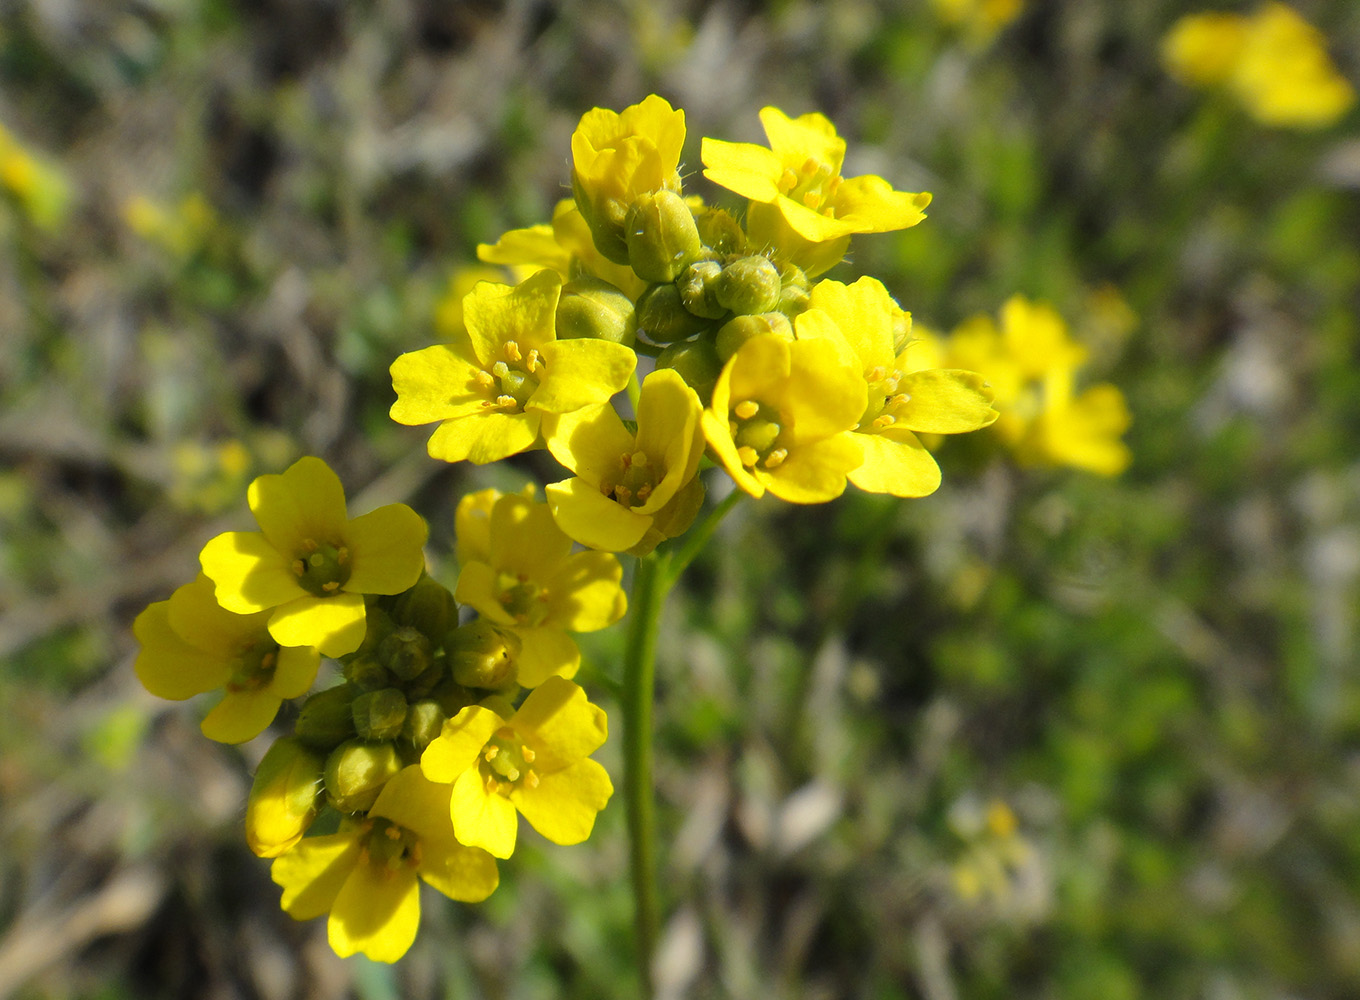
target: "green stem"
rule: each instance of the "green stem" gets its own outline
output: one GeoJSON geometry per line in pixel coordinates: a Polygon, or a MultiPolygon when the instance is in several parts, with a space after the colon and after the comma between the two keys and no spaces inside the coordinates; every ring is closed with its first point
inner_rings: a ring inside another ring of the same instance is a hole
{"type": "Polygon", "coordinates": [[[635,941],[642,998],[652,997],[651,962],[658,934],[659,914],[656,879],[655,826],[652,763],[652,720],[656,652],[660,614],[670,583],[665,572],[664,558],[655,554],[637,559],[631,599],[623,681],[624,750],[625,762],[624,784],[630,839],[630,863],[635,899],[635,941]]]}

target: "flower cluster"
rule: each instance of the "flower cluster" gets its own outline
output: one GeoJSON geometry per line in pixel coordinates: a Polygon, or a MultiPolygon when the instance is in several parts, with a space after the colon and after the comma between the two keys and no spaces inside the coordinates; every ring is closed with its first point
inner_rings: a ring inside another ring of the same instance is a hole
{"type": "Polygon", "coordinates": [[[1051,306],[1014,296],[1002,306],[999,325],[990,316],[978,315],[963,322],[946,338],[924,333],[919,350],[923,358],[979,371],[991,385],[1000,415],[992,427],[1022,463],[1068,466],[1107,476],[1117,475],[1127,467],[1132,456],[1121,438],[1132,420],[1122,392],[1113,384],[1101,383],[1076,392],[1074,383],[1087,359],[1087,349],[1070,338],[1065,322],[1051,306]]]}
{"type": "Polygon", "coordinates": [[[1357,97],[1353,86],[1337,72],[1328,54],[1325,37],[1290,7],[1270,1],[1250,16],[1224,12],[1187,15],[1178,20],[1163,41],[1162,60],[1169,74],[1186,84],[1202,87],[1224,87],[1260,122],[1272,126],[1308,129],[1330,126],[1351,109],[1357,97]]]}

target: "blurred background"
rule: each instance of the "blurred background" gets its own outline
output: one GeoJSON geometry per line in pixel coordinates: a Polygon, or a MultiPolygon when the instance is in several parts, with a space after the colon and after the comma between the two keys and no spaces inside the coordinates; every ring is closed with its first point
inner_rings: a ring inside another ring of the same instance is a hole
{"type": "MultiPolygon", "coordinates": [[[[1132,465],[1120,476],[1018,463],[984,433],[941,446],[945,488],[923,501],[857,494],[808,510],[769,500],[742,505],[667,608],[659,669],[658,783],[667,920],[657,967],[663,997],[1311,1000],[1360,997],[1360,202],[1360,113],[1311,130],[1262,123],[1226,92],[1185,87],[1162,68],[1160,43],[1186,4],[1093,2],[568,0],[0,0],[0,998],[622,998],[634,996],[623,803],[612,802],[587,845],[561,849],[527,832],[494,897],[475,907],[424,896],[424,931],[396,968],[332,955],[322,921],[294,924],[240,834],[246,791],[266,738],[238,748],[208,743],[196,730],[206,704],[158,702],[134,678],[132,617],[194,576],[198,548],[218,531],[253,527],[243,497],[250,478],[316,453],[341,472],[356,511],[404,499],[431,521],[431,569],[451,583],[453,504],[467,489],[561,478],[545,452],[483,470],[429,460],[424,431],[390,422],[392,358],[438,341],[456,313],[460,271],[507,228],[543,222],[567,189],[570,132],[590,106],[621,108],[655,90],[688,114],[685,174],[693,192],[724,201],[700,176],[699,136],[761,142],[759,108],[825,112],[851,144],[846,170],[935,194],[927,221],[905,232],[859,238],[835,278],[878,275],[919,324],[944,331],[1019,294],[1051,303],[1091,354],[1082,379],[1115,383],[1129,400],[1132,465]]],[[[1297,0],[1347,78],[1360,81],[1360,7],[1342,0],[1297,0]]],[[[585,635],[583,680],[609,711],[622,633],[585,635]]],[[[618,775],[617,728],[602,760],[618,775]]]]}

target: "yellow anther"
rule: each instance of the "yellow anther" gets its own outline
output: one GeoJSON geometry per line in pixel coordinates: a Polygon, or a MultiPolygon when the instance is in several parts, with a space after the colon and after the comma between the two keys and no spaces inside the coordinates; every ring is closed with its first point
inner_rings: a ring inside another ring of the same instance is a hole
{"type": "Polygon", "coordinates": [[[261,659],[261,667],[264,669],[272,669],[275,665],[277,658],[276,652],[272,651],[265,654],[261,659]]]}
{"type": "Polygon", "coordinates": [[[397,826],[388,826],[384,831],[384,835],[389,839],[395,841],[401,839],[401,832],[397,826]]]}
{"type": "Polygon", "coordinates": [[[874,366],[866,375],[866,381],[872,383],[881,381],[887,377],[887,370],[882,366],[874,366]]]}
{"type": "Polygon", "coordinates": [[[817,160],[812,157],[808,157],[802,165],[801,170],[804,175],[813,175],[817,173],[821,166],[817,160]]]}
{"type": "Polygon", "coordinates": [[[495,759],[499,755],[500,749],[496,746],[492,745],[485,748],[483,756],[489,762],[495,759]]]}
{"type": "Polygon", "coordinates": [[[910,402],[911,396],[905,393],[899,393],[889,397],[886,401],[886,405],[890,407],[900,406],[910,402]]]}
{"type": "Polygon", "coordinates": [[[616,500],[622,504],[627,505],[632,496],[632,491],[625,486],[621,485],[615,487],[613,493],[616,500]]]}
{"type": "Polygon", "coordinates": [[[504,346],[506,355],[509,360],[517,362],[522,360],[523,356],[516,341],[511,340],[506,342],[504,346]]]}
{"type": "Polygon", "coordinates": [[[798,184],[798,177],[792,169],[785,168],[778,182],[778,188],[783,192],[787,192],[793,189],[798,184]]]}
{"type": "Polygon", "coordinates": [[[645,502],[652,492],[654,488],[649,484],[644,484],[638,488],[635,495],[637,500],[640,501],[645,502]]]}
{"type": "Polygon", "coordinates": [[[485,789],[488,794],[493,794],[499,790],[499,783],[494,775],[487,775],[485,782],[485,789]]]}
{"type": "Polygon", "coordinates": [[[890,414],[884,414],[878,415],[872,422],[872,426],[879,428],[883,428],[895,424],[896,418],[890,414]]]}
{"type": "MultiPolygon", "coordinates": [[[[827,192],[828,196],[833,195],[841,185],[843,178],[838,175],[831,178],[827,186],[827,192]]],[[[828,208],[828,214],[834,212],[834,209],[828,208]]]]}
{"type": "Polygon", "coordinates": [[[339,589],[340,585],[338,581],[329,581],[322,584],[322,589],[328,593],[332,593],[339,589]]]}
{"type": "Polygon", "coordinates": [[[421,845],[418,841],[412,844],[408,851],[407,858],[408,865],[417,868],[420,866],[422,859],[421,845]]]}
{"type": "Polygon", "coordinates": [[[509,372],[509,368],[505,361],[497,361],[492,367],[492,373],[498,378],[504,378],[509,372]]]}
{"type": "Polygon", "coordinates": [[[531,374],[535,373],[538,368],[542,366],[541,359],[539,353],[536,349],[531,349],[527,358],[525,366],[528,372],[531,374]]]}
{"type": "Polygon", "coordinates": [[[340,546],[337,551],[337,562],[342,565],[349,561],[349,552],[346,546],[340,546]]]}
{"type": "Polygon", "coordinates": [[[632,460],[632,453],[624,453],[621,457],[621,463],[622,469],[626,471],[630,467],[632,460]]]}
{"type": "Polygon", "coordinates": [[[490,387],[496,385],[496,379],[490,372],[483,370],[479,370],[476,374],[475,378],[478,383],[485,387],[490,387]]]}
{"type": "Polygon", "coordinates": [[[500,394],[495,401],[495,405],[503,407],[513,407],[517,406],[517,402],[513,396],[508,394],[500,394]]]}
{"type": "Polygon", "coordinates": [[[801,200],[806,207],[813,209],[817,208],[821,200],[820,195],[812,190],[804,193],[801,200]]]}
{"type": "Polygon", "coordinates": [[[531,789],[535,789],[539,786],[540,780],[538,775],[533,770],[529,770],[525,772],[524,780],[525,784],[531,789]]]}
{"type": "Polygon", "coordinates": [[[744,420],[754,417],[759,412],[759,404],[752,400],[747,400],[739,403],[735,406],[733,411],[738,418],[744,420]]]}
{"type": "Polygon", "coordinates": [[[744,467],[754,467],[759,460],[759,456],[755,449],[748,446],[742,446],[737,449],[738,456],[744,467]]]}
{"type": "Polygon", "coordinates": [[[303,547],[306,552],[311,553],[317,551],[319,544],[315,539],[308,538],[303,541],[303,547]]]}
{"type": "Polygon", "coordinates": [[[767,469],[772,469],[777,467],[785,461],[788,455],[787,449],[778,448],[771,451],[764,461],[764,464],[767,469]]]}
{"type": "Polygon", "coordinates": [[[526,746],[522,748],[522,757],[526,763],[531,763],[536,759],[536,754],[533,750],[526,746]]]}
{"type": "Polygon", "coordinates": [[[294,575],[301,577],[305,573],[306,569],[303,559],[299,558],[294,560],[291,567],[294,575]]]}

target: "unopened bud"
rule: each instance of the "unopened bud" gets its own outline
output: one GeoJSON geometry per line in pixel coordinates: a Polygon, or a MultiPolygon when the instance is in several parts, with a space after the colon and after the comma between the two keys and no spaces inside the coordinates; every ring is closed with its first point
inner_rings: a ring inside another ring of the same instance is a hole
{"type": "Polygon", "coordinates": [[[375,652],[357,654],[342,668],[345,678],[360,689],[365,691],[374,690],[389,686],[392,682],[392,676],[381,663],[375,652]]]}
{"type": "Polygon", "coordinates": [[[700,340],[671,344],[663,350],[656,360],[656,368],[673,368],[690,387],[694,389],[701,402],[706,406],[712,394],[713,388],[722,369],[722,362],[713,344],[705,338],[700,340]]]}
{"type": "Polygon", "coordinates": [[[794,336],[792,324],[786,315],[780,312],[768,312],[757,315],[744,315],[735,317],[720,328],[715,343],[717,355],[724,363],[733,356],[746,342],[754,337],[773,334],[785,340],[793,340],[794,336]]]}
{"type": "Polygon", "coordinates": [[[294,735],[309,746],[328,751],[355,734],[352,710],[352,703],[359,690],[354,684],[341,684],[312,695],[304,702],[294,726],[294,735]]]}
{"type": "Polygon", "coordinates": [[[393,620],[396,625],[416,628],[433,642],[437,641],[457,622],[457,605],[451,592],[427,574],[423,574],[414,586],[396,597],[391,614],[393,620]]]}
{"type": "Polygon", "coordinates": [[[480,699],[480,695],[461,685],[449,677],[430,692],[429,698],[435,701],[445,716],[451,718],[464,708],[477,703],[480,699]]]}
{"type": "Polygon", "coordinates": [[[779,271],[768,258],[753,255],[737,259],[724,267],[721,275],[715,284],[715,293],[718,301],[726,308],[737,314],[757,314],[771,311],[778,305],[781,285],[779,271]]]}
{"type": "Polygon", "coordinates": [[[407,711],[407,702],[403,693],[394,687],[361,694],[352,702],[352,714],[355,730],[359,738],[376,741],[393,739],[400,734],[407,711]]]}
{"type": "Polygon", "coordinates": [[[652,285],[638,300],[637,309],[638,332],[654,343],[667,344],[688,339],[697,335],[710,326],[710,321],[688,311],[684,305],[680,292],[674,283],[652,285]]]}
{"type": "Polygon", "coordinates": [[[609,260],[616,264],[627,265],[629,261],[627,245],[624,236],[624,221],[629,206],[617,200],[604,198],[594,203],[574,170],[572,176],[573,195],[579,210],[590,230],[596,249],[609,260]]]}
{"type": "Polygon", "coordinates": [[[247,802],[245,824],[246,840],[251,850],[260,857],[279,857],[301,839],[315,817],[323,763],[323,756],[294,737],[278,739],[264,755],[256,771],[247,802]]]}
{"type": "Polygon", "coordinates": [[[714,285],[722,272],[722,266],[717,261],[705,260],[696,262],[687,267],[676,282],[685,309],[696,316],[712,319],[719,319],[727,313],[727,309],[718,302],[714,285]]]}
{"type": "Polygon", "coordinates": [[[336,748],[325,761],[324,784],[331,805],[340,812],[367,812],[373,805],[386,782],[404,766],[396,749],[391,742],[371,743],[356,738],[336,748]]]}
{"type": "Polygon", "coordinates": [[[499,629],[482,618],[452,631],[444,644],[452,678],[458,683],[467,687],[498,690],[513,686],[517,680],[517,662],[521,646],[519,638],[512,633],[499,629]]]}
{"type": "Polygon", "coordinates": [[[708,208],[699,213],[695,220],[703,245],[722,257],[743,252],[745,247],[745,234],[736,219],[724,209],[708,208]]]}
{"type": "Polygon", "coordinates": [[[379,649],[378,658],[390,673],[400,680],[412,680],[429,667],[433,661],[432,641],[422,632],[411,626],[397,628],[383,642],[379,649]]]}
{"type": "Polygon", "coordinates": [[[633,301],[611,283],[595,277],[578,277],[563,285],[557,308],[555,326],[557,339],[597,339],[631,346],[638,326],[633,301]]]}
{"type": "Polygon", "coordinates": [[[413,703],[408,708],[401,734],[404,740],[408,741],[418,750],[422,750],[435,738],[440,735],[443,724],[447,717],[436,700],[428,699],[413,703]]]}
{"type": "Polygon", "coordinates": [[[780,269],[781,288],[776,309],[792,319],[806,310],[810,304],[810,283],[804,271],[795,265],[786,263],[780,269]]]}
{"type": "Polygon", "coordinates": [[[640,196],[629,208],[625,222],[625,234],[629,265],[639,277],[651,282],[669,282],[674,280],[687,265],[699,257],[702,245],[693,216],[682,197],[673,191],[662,190],[640,196]]]}

